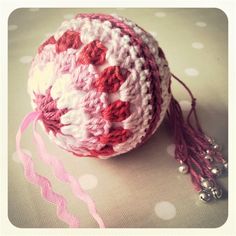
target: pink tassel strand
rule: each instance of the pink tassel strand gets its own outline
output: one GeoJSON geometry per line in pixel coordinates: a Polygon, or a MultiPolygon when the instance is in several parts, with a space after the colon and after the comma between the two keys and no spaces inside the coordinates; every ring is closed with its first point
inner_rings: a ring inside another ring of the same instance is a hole
{"type": "Polygon", "coordinates": [[[167,117],[170,125],[173,132],[176,146],[175,151],[175,158],[180,164],[179,171],[184,174],[189,173],[191,177],[194,187],[199,193],[199,197],[202,201],[207,202],[213,198],[219,200],[222,196],[222,190],[216,182],[216,178],[222,174],[229,166],[223,157],[218,144],[211,138],[204,134],[199,122],[196,110],[196,99],[186,85],[173,74],[171,75],[186,89],[190,96],[192,101],[191,108],[185,120],[180,106],[176,99],[172,96],[169,108],[167,112],[167,117]]]}

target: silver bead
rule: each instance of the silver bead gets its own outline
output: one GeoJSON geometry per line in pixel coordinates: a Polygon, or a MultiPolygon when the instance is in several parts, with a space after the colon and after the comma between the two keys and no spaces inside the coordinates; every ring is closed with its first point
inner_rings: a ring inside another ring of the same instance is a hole
{"type": "Polygon", "coordinates": [[[214,187],[211,189],[212,195],[215,199],[220,199],[221,198],[223,193],[222,189],[217,187],[214,187]]]}
{"type": "Polygon", "coordinates": [[[208,142],[212,144],[216,141],[212,138],[207,136],[205,136],[208,142]]]}
{"type": "Polygon", "coordinates": [[[211,155],[207,155],[203,158],[205,159],[209,161],[209,162],[213,162],[213,157],[209,156],[211,155]]]}
{"type": "Polygon", "coordinates": [[[218,167],[213,167],[211,170],[212,174],[217,175],[215,176],[220,176],[222,174],[222,170],[218,167]]]}
{"type": "Polygon", "coordinates": [[[221,148],[218,144],[214,144],[213,147],[213,149],[218,150],[222,149],[221,148]]]}
{"type": "Polygon", "coordinates": [[[201,186],[207,189],[210,189],[214,187],[214,183],[212,181],[205,179],[201,181],[201,186]]]}
{"type": "Polygon", "coordinates": [[[206,150],[206,153],[209,154],[210,154],[211,151],[210,150],[206,150]]]}
{"type": "Polygon", "coordinates": [[[228,169],[228,162],[224,162],[223,164],[225,169],[228,169]]]}
{"type": "Polygon", "coordinates": [[[211,194],[207,192],[203,191],[201,193],[200,191],[199,198],[200,200],[206,203],[207,201],[208,203],[211,199],[211,194]]]}
{"type": "Polygon", "coordinates": [[[183,165],[180,165],[178,169],[180,173],[185,174],[187,174],[189,170],[188,166],[185,164],[181,164],[183,165]]]}

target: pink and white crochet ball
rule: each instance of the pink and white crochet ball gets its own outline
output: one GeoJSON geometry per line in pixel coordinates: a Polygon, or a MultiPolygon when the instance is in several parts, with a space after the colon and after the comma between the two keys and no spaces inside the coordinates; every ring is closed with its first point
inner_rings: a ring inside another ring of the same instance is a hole
{"type": "Polygon", "coordinates": [[[63,22],[57,31],[39,47],[38,52],[32,63],[28,84],[28,89],[34,110],[41,112],[41,120],[50,138],[62,148],[78,156],[88,156],[102,158],[107,158],[128,152],[146,141],[157,130],[165,115],[171,98],[170,83],[171,74],[163,52],[154,38],[148,33],[131,21],[114,15],[94,14],[80,14],[74,19],[63,22]]]}

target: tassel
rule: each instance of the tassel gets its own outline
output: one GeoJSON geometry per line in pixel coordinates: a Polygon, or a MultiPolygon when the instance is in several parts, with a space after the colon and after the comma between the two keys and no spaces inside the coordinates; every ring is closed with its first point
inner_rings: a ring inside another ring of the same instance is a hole
{"type": "Polygon", "coordinates": [[[179,104],[172,94],[169,108],[167,112],[167,118],[174,136],[175,144],[175,158],[180,164],[179,171],[184,174],[189,173],[193,184],[197,192],[199,192],[199,198],[204,202],[209,202],[212,198],[219,199],[222,197],[222,190],[216,182],[216,178],[221,175],[223,171],[227,170],[228,166],[221,153],[219,145],[211,138],[204,133],[199,122],[196,110],[196,100],[190,90],[182,81],[172,74],[173,77],[186,89],[190,96],[192,101],[191,108],[186,118],[184,118],[183,113],[179,104]]]}

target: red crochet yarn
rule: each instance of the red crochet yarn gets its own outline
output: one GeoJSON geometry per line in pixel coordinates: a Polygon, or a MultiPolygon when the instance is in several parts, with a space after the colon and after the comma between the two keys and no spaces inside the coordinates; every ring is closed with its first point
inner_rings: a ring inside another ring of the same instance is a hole
{"type": "Polygon", "coordinates": [[[102,72],[99,79],[94,82],[94,85],[96,89],[100,92],[111,93],[117,92],[126,79],[129,75],[130,74],[126,69],[122,69],[118,66],[112,66],[105,68],[102,72]]]}
{"type": "Polygon", "coordinates": [[[82,44],[80,38],[80,33],[75,31],[69,30],[70,31],[66,31],[58,40],[56,44],[56,49],[57,53],[59,53],[65,51],[70,48],[74,49],[78,49],[81,45],[82,44]]]}
{"type": "Polygon", "coordinates": [[[130,106],[129,102],[124,102],[120,100],[117,100],[109,105],[108,107],[103,110],[102,111],[101,113],[103,117],[104,118],[109,121],[112,122],[120,122],[124,120],[128,117],[129,117],[130,113],[130,106]]]}
{"type": "Polygon", "coordinates": [[[101,65],[105,62],[106,51],[107,51],[106,47],[98,40],[95,40],[83,47],[78,59],[77,64],[92,64],[96,66],[101,65]]]}
{"type": "Polygon", "coordinates": [[[99,141],[104,144],[108,144],[113,145],[121,143],[127,141],[127,139],[131,137],[132,133],[131,131],[127,129],[123,129],[122,127],[112,129],[108,134],[105,134],[99,137],[99,141]]]}

